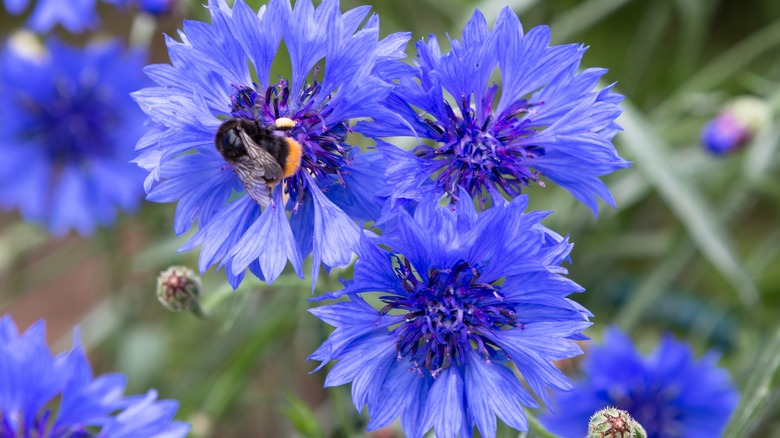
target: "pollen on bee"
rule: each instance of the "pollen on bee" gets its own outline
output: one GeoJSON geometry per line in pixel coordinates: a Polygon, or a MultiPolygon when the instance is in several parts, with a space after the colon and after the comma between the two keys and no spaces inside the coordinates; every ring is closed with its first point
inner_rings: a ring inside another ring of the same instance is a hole
{"type": "Polygon", "coordinates": [[[275,122],[275,128],[281,130],[287,130],[291,129],[296,125],[295,121],[289,118],[285,117],[280,117],[282,118],[277,118],[275,122]]]}

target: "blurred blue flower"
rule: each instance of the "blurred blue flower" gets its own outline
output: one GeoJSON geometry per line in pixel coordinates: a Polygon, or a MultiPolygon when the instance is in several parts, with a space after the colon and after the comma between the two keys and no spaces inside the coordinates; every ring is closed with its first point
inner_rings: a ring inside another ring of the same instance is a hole
{"type": "Polygon", "coordinates": [[[172,420],[179,406],[174,400],[157,400],[157,391],[151,390],[144,396],[123,396],[126,380],[122,374],[105,374],[95,378],[85,353],[78,340],[78,334],[74,334],[74,348],[54,357],[46,344],[44,321],[37,322],[20,335],[11,317],[7,315],[0,318],[0,437],[109,437],[113,438],[154,437],[164,438],[184,437],[190,429],[188,424],[172,420]]]}
{"type": "Polygon", "coordinates": [[[701,133],[701,143],[705,150],[715,155],[726,155],[746,146],[763,127],[769,122],[771,109],[764,101],[753,97],[744,96],[735,99],[724,106],[721,112],[712,120],[705,125],[701,133]]]}
{"type": "Polygon", "coordinates": [[[370,7],[359,7],[342,14],[337,0],[326,0],[315,9],[310,0],[299,0],[293,9],[288,0],[272,0],[256,14],[241,0],[236,1],[232,9],[222,0],[209,1],[212,25],[186,20],[179,42],[169,39],[167,43],[172,65],[151,65],[145,71],[160,86],[133,93],[136,100],[153,122],[151,132],[139,142],[137,163],[151,173],[145,182],[149,200],[157,202],[178,202],[174,227],[177,234],[185,233],[197,219],[200,229],[182,250],[202,245],[199,268],[204,271],[221,259],[233,287],[240,283],[246,268],[270,283],[281,273],[289,259],[299,277],[303,258],[313,252],[313,283],[322,263],[329,267],[347,264],[360,233],[353,220],[375,220],[381,209],[376,193],[384,184],[382,159],[379,153],[362,153],[347,142],[350,118],[385,116],[386,112],[381,103],[391,88],[379,75],[397,67],[409,34],[392,34],[380,41],[377,15],[373,15],[362,25],[370,7]],[[255,119],[267,126],[284,117],[294,120],[295,126],[288,134],[303,146],[303,159],[299,170],[274,188],[270,205],[263,209],[249,196],[230,164],[216,150],[214,137],[225,118],[255,119]],[[293,73],[290,79],[271,80],[271,67],[283,39],[289,55],[293,73]]]}
{"type": "Polygon", "coordinates": [[[701,133],[701,142],[706,150],[716,155],[724,155],[738,149],[743,146],[750,140],[752,136],[748,127],[744,125],[732,114],[727,111],[718,115],[712,120],[706,124],[701,133]]]}
{"type": "MultiPolygon", "coordinates": [[[[96,28],[100,22],[96,11],[97,0],[37,0],[27,24],[29,28],[37,32],[44,33],[50,31],[58,24],[73,34],[96,28]]],[[[140,10],[157,15],[167,13],[175,6],[178,0],[102,0],[106,3],[127,6],[134,3],[140,10]]],[[[5,7],[9,14],[18,15],[25,12],[31,0],[4,0],[5,7]]]]}
{"type": "Polygon", "coordinates": [[[550,32],[546,26],[535,27],[524,35],[519,19],[509,8],[503,8],[491,32],[483,15],[477,10],[464,29],[462,41],[451,39],[452,51],[443,55],[435,36],[417,43],[417,62],[412,75],[402,77],[386,103],[397,115],[358,125],[360,131],[373,137],[414,136],[421,142],[411,153],[381,141],[379,145],[388,162],[387,175],[391,200],[419,200],[426,192],[449,197],[454,204],[459,198],[459,187],[463,188],[485,208],[491,198],[506,196],[513,199],[532,181],[542,185],[542,175],[564,188],[597,213],[597,196],[614,206],[614,201],[607,186],[598,178],[630,164],[619,157],[610,141],[620,128],[614,121],[622,111],[618,105],[624,96],[611,92],[612,84],[599,91],[593,90],[607,69],[578,70],[585,48],[579,45],[550,46],[550,32]],[[501,76],[501,86],[489,84],[497,68],[501,76]]]}
{"type": "Polygon", "coordinates": [[[614,327],[606,331],[602,345],[590,349],[587,353],[584,366],[584,379],[575,385],[575,391],[555,396],[556,413],[542,419],[550,430],[563,436],[585,436],[590,415],[609,405],[626,411],[646,429],[648,438],[708,438],[720,435],[738,401],[738,395],[725,370],[716,366],[718,357],[713,351],[696,361],[690,346],[666,335],[655,352],[645,357],[641,356],[629,337],[614,327]]]}
{"type": "Polygon", "coordinates": [[[178,0],[102,0],[115,5],[127,7],[133,5],[138,8],[138,10],[146,12],[153,15],[160,15],[165,14],[174,9],[179,2],[178,0]]]}
{"type": "Polygon", "coordinates": [[[134,210],[142,199],[143,172],[129,162],[133,155],[133,146],[144,133],[144,116],[130,98],[129,93],[148,82],[141,71],[146,54],[139,51],[127,52],[119,42],[94,44],[81,49],[69,47],[55,40],[48,40],[45,50],[21,37],[13,38],[0,55],[0,120],[0,153],[3,163],[0,167],[0,208],[18,208],[25,220],[46,224],[53,234],[62,235],[72,228],[83,234],[91,234],[97,226],[108,226],[116,220],[116,210],[134,210]]]}
{"type": "Polygon", "coordinates": [[[158,15],[166,13],[172,10],[176,5],[178,3],[177,0],[137,0],[136,4],[139,9],[143,11],[151,14],[158,15]]]}
{"type": "Polygon", "coordinates": [[[369,430],[386,426],[399,416],[406,436],[421,437],[434,427],[437,437],[472,436],[475,425],[483,436],[496,436],[496,417],[517,430],[528,430],[523,407],[539,406],[515,375],[509,365],[514,362],[529,387],[545,404],[549,403],[548,389],[571,390],[571,384],[551,362],[581,354],[580,348],[571,339],[586,339],[581,333],[589,324],[590,313],[566,296],[584,289],[563,276],[566,272],[560,265],[572,249],[567,240],[538,224],[548,213],[542,212],[523,213],[528,199],[523,195],[480,214],[466,201],[456,212],[448,208],[435,210],[432,202],[421,203],[413,216],[400,211],[394,230],[379,237],[364,236],[359,247],[353,278],[343,290],[323,296],[328,299],[347,295],[350,300],[309,310],[336,330],[309,358],[323,362],[338,360],[326,378],[325,387],[352,383],[353,402],[358,411],[368,404],[369,430]],[[368,302],[381,302],[383,306],[379,311],[368,302]]]}
{"type": "MultiPolygon", "coordinates": [[[[77,33],[95,27],[99,22],[96,12],[96,0],[37,0],[28,22],[30,28],[38,32],[47,32],[59,24],[72,33],[77,33]]],[[[27,7],[31,0],[5,0],[5,9],[12,15],[20,15],[27,7]]]]}

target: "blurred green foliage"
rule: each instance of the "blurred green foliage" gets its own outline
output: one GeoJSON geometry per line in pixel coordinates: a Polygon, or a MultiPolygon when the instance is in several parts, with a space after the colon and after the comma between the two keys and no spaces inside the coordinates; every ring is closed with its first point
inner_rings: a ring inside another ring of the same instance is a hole
{"type": "MultiPolygon", "coordinates": [[[[628,96],[616,147],[635,165],[606,179],[618,203],[617,211],[603,205],[597,220],[567,193],[552,185],[531,189],[531,208],[555,210],[545,224],[575,241],[570,277],[588,289],[576,298],[596,315],[590,334],[595,339],[612,322],[628,330],[641,346],[653,345],[661,332],[670,331],[692,343],[699,353],[714,347],[723,352],[722,365],[728,368],[744,396],[726,436],[780,436],[780,393],[776,376],[780,362],[780,181],[777,170],[780,129],[776,123],[780,100],[780,2],[769,0],[742,2],[706,0],[565,0],[553,2],[534,0],[386,0],[369,2],[381,18],[382,32],[412,31],[416,42],[430,33],[455,37],[476,7],[492,21],[501,7],[508,4],[518,12],[526,29],[548,23],[555,43],[579,42],[590,46],[582,67],[608,67],[607,81],[618,81],[617,90],[628,96]],[[710,157],[698,146],[700,128],[729,97],[748,94],[766,99],[773,106],[773,121],[746,150],[721,159],[710,157]]],[[[352,408],[348,388],[321,389],[325,373],[307,374],[315,365],[304,361],[327,335],[328,329],[306,311],[311,288],[289,271],[270,287],[249,279],[235,292],[225,284],[223,272],[204,274],[204,306],[211,315],[207,320],[165,312],[154,297],[156,273],[172,264],[197,265],[197,252],[175,253],[188,236],[173,237],[173,205],[146,205],[137,217],[124,217],[116,230],[105,230],[90,240],[73,237],[58,242],[9,213],[0,216],[0,308],[14,313],[21,326],[41,317],[61,322],[57,337],[68,338],[71,324],[79,321],[97,371],[117,370],[129,374],[129,391],[140,392],[153,385],[166,397],[181,400],[179,418],[193,422],[193,436],[306,436],[343,437],[363,435],[367,419],[352,408]],[[51,303],[82,302],[64,294],[89,295],[86,307],[62,306],[51,303]]],[[[183,16],[163,17],[152,40],[152,62],[167,62],[161,31],[174,36],[183,16]]],[[[100,5],[109,32],[129,36],[131,25],[113,9],[100,5]]],[[[338,275],[350,276],[348,268],[320,276],[317,293],[339,288],[338,275]]],[[[186,7],[187,17],[205,19],[208,14],[193,0],[186,7]]],[[[24,20],[0,16],[4,35],[24,20]]],[[[357,0],[341,0],[344,10],[364,3],[357,0]]],[[[63,37],[81,42],[87,37],[63,37]]]]}

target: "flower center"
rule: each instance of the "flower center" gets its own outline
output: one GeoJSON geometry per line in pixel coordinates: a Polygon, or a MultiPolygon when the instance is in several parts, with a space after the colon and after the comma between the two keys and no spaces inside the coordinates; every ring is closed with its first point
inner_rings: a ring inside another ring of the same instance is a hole
{"type": "Polygon", "coordinates": [[[496,359],[503,360],[503,353],[485,335],[492,331],[513,327],[524,327],[518,321],[514,307],[504,302],[500,286],[479,282],[480,273],[478,269],[466,262],[461,261],[452,268],[444,270],[430,270],[427,283],[420,279],[407,259],[394,255],[397,263],[396,274],[409,294],[404,296],[384,296],[380,298],[387,305],[380,311],[380,315],[385,315],[394,310],[405,312],[402,323],[391,331],[397,340],[398,358],[410,356],[420,376],[424,376],[426,371],[434,378],[442,371],[453,365],[461,365],[467,349],[472,348],[484,356],[486,360],[496,359]]]}
{"type": "Polygon", "coordinates": [[[674,408],[674,401],[678,396],[673,393],[674,389],[658,387],[642,387],[631,390],[627,395],[619,394],[610,395],[617,407],[630,413],[634,419],[644,427],[648,437],[658,437],[662,436],[681,437],[684,431],[680,422],[680,412],[674,408]]]}
{"type": "Polygon", "coordinates": [[[231,116],[238,118],[256,119],[265,125],[273,125],[278,118],[285,117],[295,121],[295,127],[287,133],[302,145],[301,167],[296,173],[285,179],[284,190],[291,200],[292,210],[296,212],[302,201],[309,183],[305,173],[309,174],[320,185],[316,189],[325,191],[335,182],[345,185],[342,173],[343,169],[351,164],[351,146],[345,143],[347,134],[350,129],[346,122],[338,122],[329,127],[324,121],[333,110],[327,106],[332,98],[332,93],[322,99],[318,98],[321,88],[319,81],[308,84],[292,99],[288,80],[280,80],[278,83],[267,88],[261,96],[254,88],[235,86],[236,91],[231,97],[231,116]]]}
{"type": "Polygon", "coordinates": [[[91,157],[110,156],[112,149],[111,131],[118,121],[107,98],[97,86],[80,84],[75,86],[65,81],[58,81],[56,85],[56,93],[52,100],[44,102],[35,102],[31,99],[26,99],[22,102],[31,116],[28,126],[22,130],[22,137],[43,145],[54,163],[79,163],[91,157]]]}
{"type": "Polygon", "coordinates": [[[451,199],[454,204],[459,200],[459,187],[463,187],[474,197],[478,197],[483,208],[490,197],[498,195],[498,188],[511,197],[519,196],[524,186],[533,181],[542,185],[537,172],[528,168],[531,159],[544,154],[543,147],[523,145],[519,143],[535,133],[530,120],[523,117],[541,103],[532,104],[522,99],[494,118],[492,111],[497,85],[488,89],[481,103],[482,116],[478,115],[471,103],[471,96],[461,96],[458,114],[448,102],[444,105],[450,119],[444,120],[424,120],[439,136],[437,146],[420,145],[414,151],[417,156],[429,160],[437,161],[439,165],[434,177],[435,182],[451,199]]]}

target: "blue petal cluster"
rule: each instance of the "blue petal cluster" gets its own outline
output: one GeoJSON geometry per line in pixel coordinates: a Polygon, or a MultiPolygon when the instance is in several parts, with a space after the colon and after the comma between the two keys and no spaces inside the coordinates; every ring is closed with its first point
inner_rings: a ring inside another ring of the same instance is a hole
{"type": "Polygon", "coordinates": [[[167,13],[174,9],[179,2],[179,0],[102,0],[104,1],[119,6],[128,7],[132,5],[138,8],[138,10],[154,15],[162,15],[167,13]]]}
{"type": "Polygon", "coordinates": [[[44,321],[38,321],[20,335],[11,317],[6,315],[0,318],[0,437],[40,437],[44,438],[89,437],[133,438],[137,437],[162,438],[185,437],[190,428],[188,424],[172,420],[179,406],[174,400],[157,400],[157,391],[151,390],[144,396],[124,396],[125,376],[118,374],[109,374],[93,377],[92,370],[76,334],[72,350],[53,356],[46,343],[44,321]]]}
{"type": "Polygon", "coordinates": [[[581,332],[589,326],[589,312],[566,297],[583,289],[563,276],[567,271],[560,266],[572,249],[567,240],[540,225],[547,212],[524,213],[527,197],[521,196],[479,214],[468,201],[457,210],[435,208],[431,198],[420,204],[413,215],[400,211],[392,230],[379,237],[367,234],[361,239],[352,282],[326,298],[348,296],[350,300],[310,310],[313,314],[336,328],[327,341],[309,357],[322,362],[337,361],[326,378],[326,387],[352,382],[353,401],[358,411],[367,404],[371,430],[386,426],[399,416],[406,436],[423,437],[432,427],[439,438],[473,436],[475,426],[483,436],[496,436],[496,417],[517,430],[527,430],[527,421],[522,407],[539,407],[509,366],[513,363],[535,395],[548,405],[548,389],[571,390],[569,381],[551,362],[581,354],[581,350],[571,339],[585,339],[581,332]],[[368,303],[381,303],[379,309],[368,303]]]}
{"type": "Polygon", "coordinates": [[[139,51],[126,51],[119,42],[93,44],[81,49],[72,48],[55,40],[49,40],[44,49],[13,40],[0,54],[0,142],[0,153],[4,164],[0,168],[0,207],[19,210],[24,219],[44,224],[56,235],[62,235],[73,229],[82,234],[91,234],[97,226],[108,226],[116,220],[117,210],[135,210],[142,198],[143,171],[128,162],[133,158],[134,145],[144,134],[144,115],[128,96],[130,92],[146,85],[147,81],[142,72],[146,54],[139,51]]]}
{"type": "MultiPolygon", "coordinates": [[[[99,22],[96,12],[96,6],[97,0],[37,0],[27,25],[32,29],[39,32],[47,32],[59,24],[72,33],[77,33],[97,26],[99,22]]],[[[6,10],[12,15],[17,15],[24,12],[31,0],[4,0],[6,10]]]]}
{"type": "Polygon", "coordinates": [[[310,0],[299,0],[292,9],[289,0],[272,0],[255,14],[243,0],[237,0],[231,9],[224,0],[209,1],[212,24],[186,21],[179,42],[169,38],[166,45],[173,65],[151,65],[145,71],[159,86],[135,92],[134,97],[153,122],[149,133],[139,142],[137,163],[149,172],[146,184],[148,199],[158,202],[178,202],[175,221],[176,234],[185,233],[197,220],[199,229],[183,250],[202,245],[199,265],[201,272],[221,261],[234,288],[240,282],[246,269],[269,282],[276,279],[289,260],[300,277],[303,259],[311,252],[314,262],[312,277],[315,281],[321,263],[329,267],[347,264],[360,234],[354,220],[376,220],[382,208],[375,193],[384,185],[382,157],[377,153],[364,153],[349,143],[350,119],[386,115],[382,102],[392,86],[380,78],[385,71],[395,68],[410,34],[392,34],[380,41],[377,15],[366,19],[370,7],[361,7],[342,13],[337,0],[326,0],[315,9],[310,0]],[[275,188],[271,205],[263,209],[247,195],[232,166],[216,151],[214,139],[221,122],[230,117],[253,119],[270,126],[279,118],[290,118],[296,123],[289,135],[303,146],[301,168],[275,188]],[[272,79],[271,68],[282,40],[287,48],[293,74],[287,79],[272,79]]]}
{"type": "Polygon", "coordinates": [[[498,197],[514,198],[530,183],[543,184],[544,177],[568,190],[596,214],[598,197],[615,206],[607,186],[598,178],[630,164],[619,157],[611,142],[619,127],[615,122],[622,109],[617,105],[624,97],[611,91],[612,85],[600,90],[594,89],[606,69],[594,68],[578,71],[585,48],[578,45],[550,46],[550,30],[542,25],[524,33],[518,17],[508,8],[503,8],[492,30],[478,10],[463,30],[462,40],[450,40],[453,50],[443,55],[435,36],[417,43],[417,61],[410,74],[400,78],[386,104],[397,115],[361,125],[361,132],[374,137],[415,136],[420,143],[411,153],[380,141],[380,149],[387,161],[388,193],[393,203],[416,201],[428,193],[448,197],[452,203],[458,202],[461,187],[484,208],[498,197]],[[497,70],[500,74],[501,85],[489,84],[497,70]]]}
{"type": "Polygon", "coordinates": [[[646,429],[648,438],[716,437],[720,435],[738,401],[738,395],[725,370],[716,366],[718,356],[712,352],[696,360],[690,346],[666,335],[656,350],[649,356],[641,356],[628,336],[613,327],[606,331],[602,345],[589,349],[583,368],[585,378],[576,383],[574,391],[555,395],[556,413],[542,419],[550,430],[563,436],[586,436],[589,415],[609,405],[627,411],[646,429]]]}

